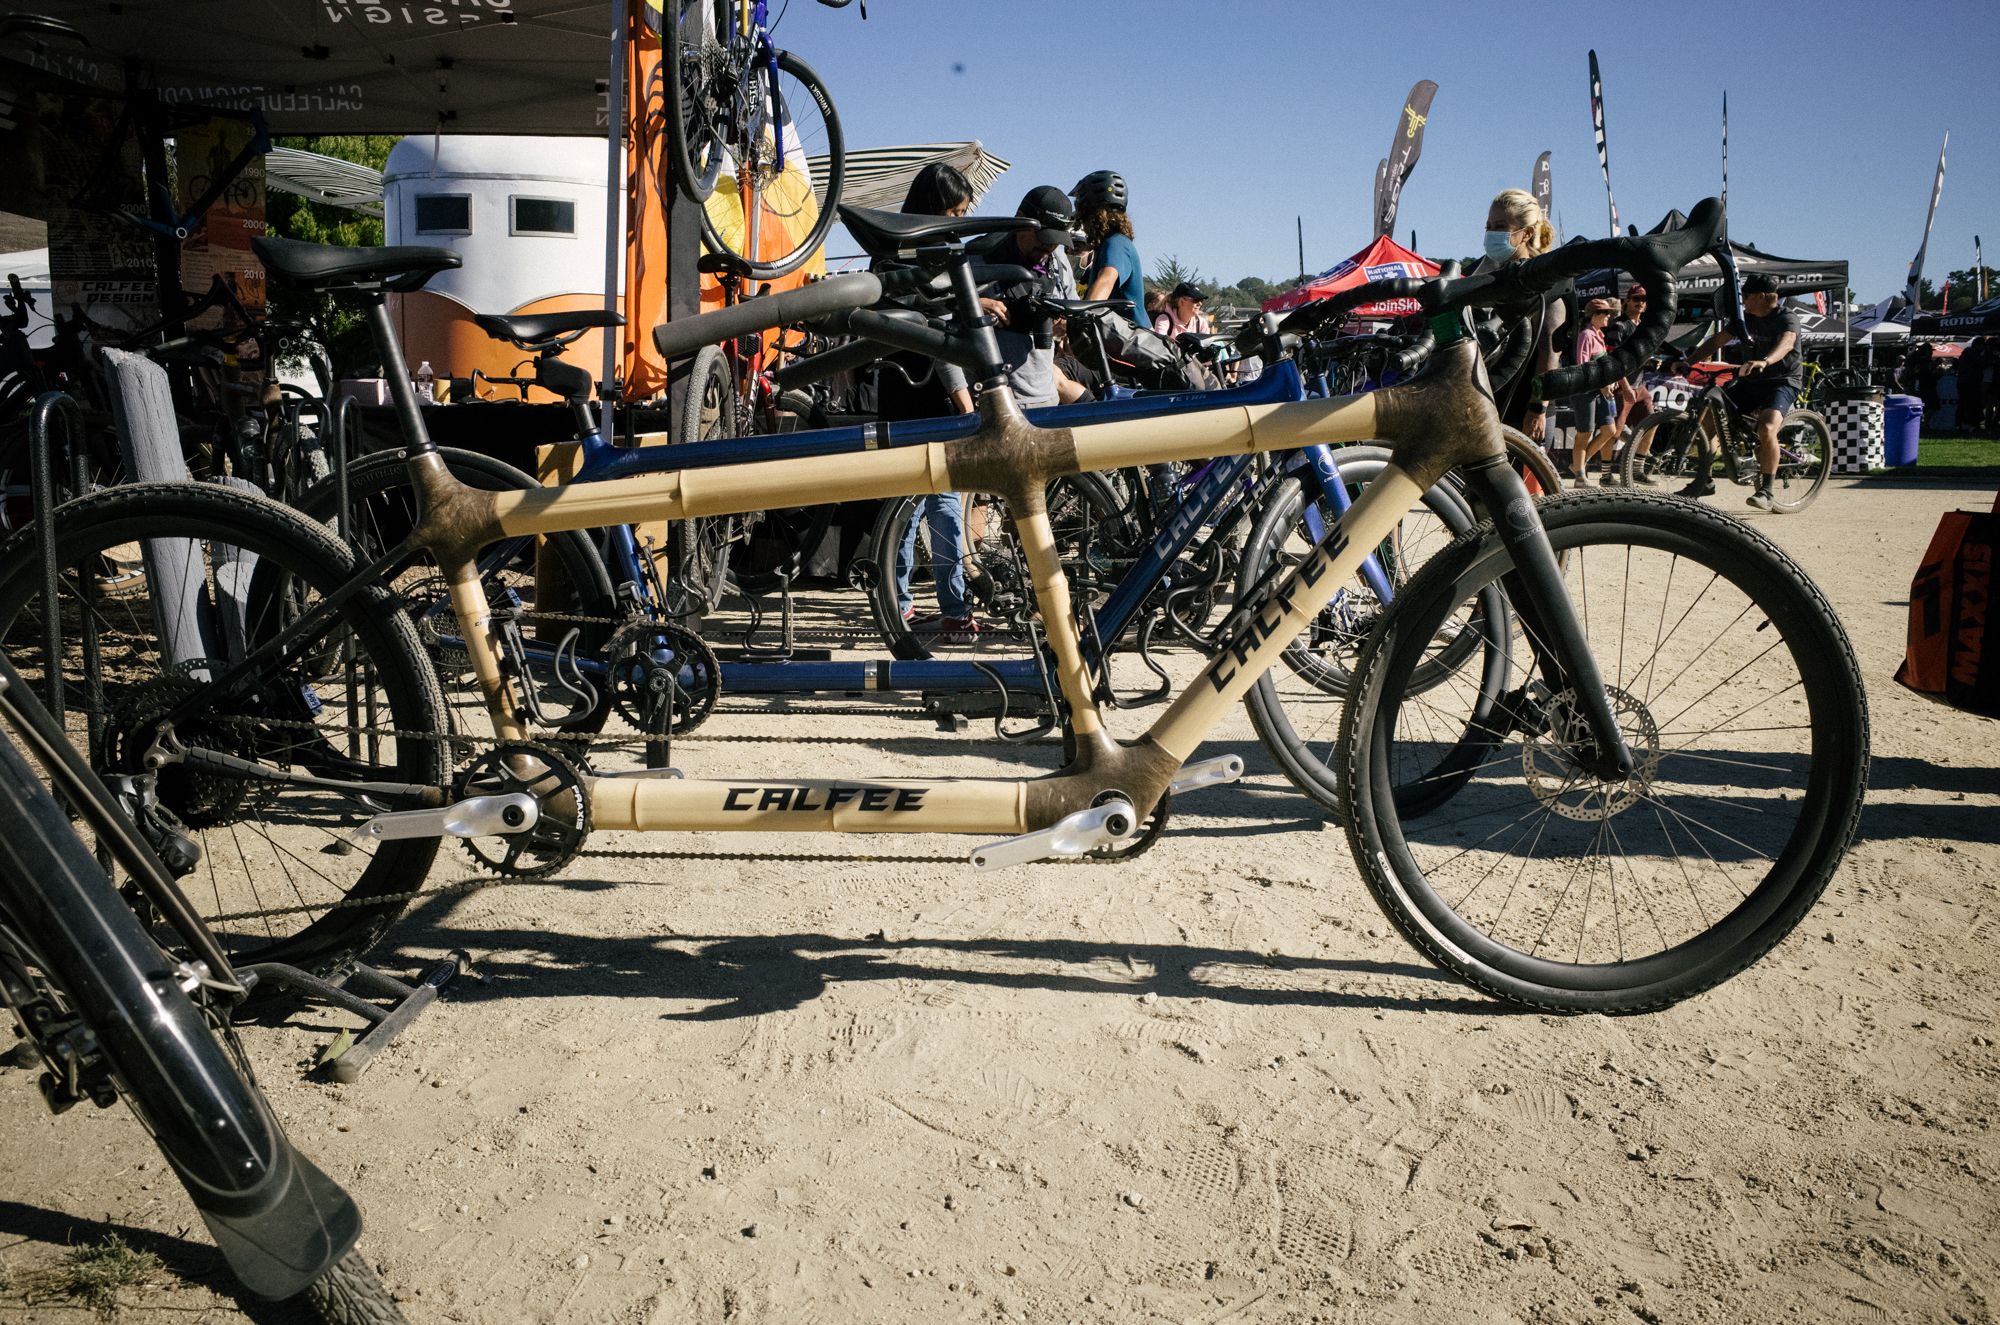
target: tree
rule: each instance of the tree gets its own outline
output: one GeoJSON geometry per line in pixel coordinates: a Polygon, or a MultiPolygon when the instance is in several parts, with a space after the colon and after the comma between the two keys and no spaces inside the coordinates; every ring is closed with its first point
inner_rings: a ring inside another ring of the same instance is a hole
{"type": "Polygon", "coordinates": [[[1950,272],[1948,277],[1949,289],[1949,312],[1961,312],[1969,310],[1980,301],[1981,276],[1983,272],[1987,298],[2000,291],[2000,272],[1989,266],[1984,268],[1974,267],[1950,272]]]}
{"type": "MultiPolygon", "coordinates": [[[[277,320],[310,323],[320,328],[337,376],[352,376],[375,361],[375,349],[362,311],[324,296],[273,284],[270,290],[271,316],[277,320]]],[[[266,224],[274,235],[309,242],[350,247],[380,246],[386,241],[383,219],[359,211],[320,204],[292,194],[266,190],[266,224]]],[[[273,139],[277,145],[334,157],[382,170],[399,137],[343,135],[316,137],[284,137],[273,139]]]]}
{"type": "Polygon", "coordinates": [[[1170,290],[1182,282],[1199,285],[1203,282],[1197,269],[1189,265],[1184,265],[1175,254],[1163,254],[1156,261],[1149,285],[1160,290],[1170,290]]]}

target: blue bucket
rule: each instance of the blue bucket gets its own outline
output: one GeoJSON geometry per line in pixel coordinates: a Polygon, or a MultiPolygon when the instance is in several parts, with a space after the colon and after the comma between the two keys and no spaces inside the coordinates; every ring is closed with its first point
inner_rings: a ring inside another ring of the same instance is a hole
{"type": "Polygon", "coordinates": [[[1884,415],[1884,463],[1890,467],[1914,466],[1917,462],[1919,439],[1924,412],[1923,402],[1919,397],[1893,394],[1886,397],[1884,415]]]}

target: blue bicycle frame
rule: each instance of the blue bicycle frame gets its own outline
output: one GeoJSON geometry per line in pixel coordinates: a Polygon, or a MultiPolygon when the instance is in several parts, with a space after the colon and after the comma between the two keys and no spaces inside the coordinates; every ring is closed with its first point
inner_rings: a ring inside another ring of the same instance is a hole
{"type": "MultiPolygon", "coordinates": [[[[581,439],[581,463],[573,482],[591,482],[665,471],[703,468],[751,460],[798,460],[946,441],[967,435],[977,427],[976,414],[643,448],[614,446],[595,430],[581,439]]],[[[774,694],[990,691],[997,684],[1038,697],[1046,689],[1040,663],[1032,657],[991,663],[949,659],[892,660],[746,660],[721,664],[723,693],[774,694]]],[[[1095,613],[1085,634],[1087,661],[1102,674],[1102,653],[1128,629],[1154,591],[1170,583],[1169,571],[1243,478],[1253,461],[1245,455],[1212,462],[1184,495],[1179,509],[1095,613]]],[[[1298,370],[1289,360],[1278,362],[1251,384],[1215,391],[1164,393],[1028,411],[1037,426],[1054,427],[1167,416],[1197,410],[1292,402],[1307,398],[1298,370]]],[[[655,606],[630,525],[612,527],[607,557],[613,583],[633,583],[643,606],[655,606]]],[[[1315,445],[1301,449],[1306,469],[1337,517],[1352,504],[1332,447],[1315,445]]],[[[1374,556],[1362,568],[1371,589],[1386,603],[1391,588],[1374,556]]],[[[1305,513],[1309,526],[1323,524],[1318,502],[1310,502],[1305,513]]],[[[552,658],[555,650],[529,642],[530,657],[552,658]]],[[[602,672],[603,664],[579,658],[585,676],[602,672]]]]}

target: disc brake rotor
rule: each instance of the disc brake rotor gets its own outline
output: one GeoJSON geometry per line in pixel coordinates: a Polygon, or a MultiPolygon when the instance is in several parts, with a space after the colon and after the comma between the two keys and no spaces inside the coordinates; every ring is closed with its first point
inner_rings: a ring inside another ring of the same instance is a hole
{"type": "Polygon", "coordinates": [[[1646,705],[1621,687],[1607,686],[1614,717],[1635,760],[1631,776],[1619,781],[1602,779],[1586,770],[1575,752],[1589,748],[1594,740],[1574,690],[1565,690],[1549,697],[1540,729],[1523,737],[1522,750],[1523,774],[1533,795],[1548,809],[1565,818],[1582,822],[1603,822],[1623,812],[1649,793],[1662,756],[1657,723],[1646,705]]]}

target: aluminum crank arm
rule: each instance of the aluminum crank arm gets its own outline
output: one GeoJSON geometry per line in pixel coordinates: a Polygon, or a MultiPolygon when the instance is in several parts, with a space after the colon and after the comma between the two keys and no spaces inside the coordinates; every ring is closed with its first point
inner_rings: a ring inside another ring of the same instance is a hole
{"type": "Polygon", "coordinates": [[[539,822],[539,806],[535,796],[518,792],[471,797],[444,807],[391,812],[374,816],[348,834],[356,842],[387,841],[446,836],[464,838],[525,833],[539,822]]]}
{"type": "MultiPolygon", "coordinates": [[[[1049,827],[977,848],[969,858],[975,869],[987,871],[1045,859],[1079,857],[1103,847],[1121,844],[1139,834],[1139,818],[1130,803],[1121,799],[1073,813],[1049,827]]],[[[1237,781],[1245,771],[1241,756],[1229,755],[1205,760],[1184,766],[1169,785],[1169,794],[1180,794],[1237,781]]]]}

